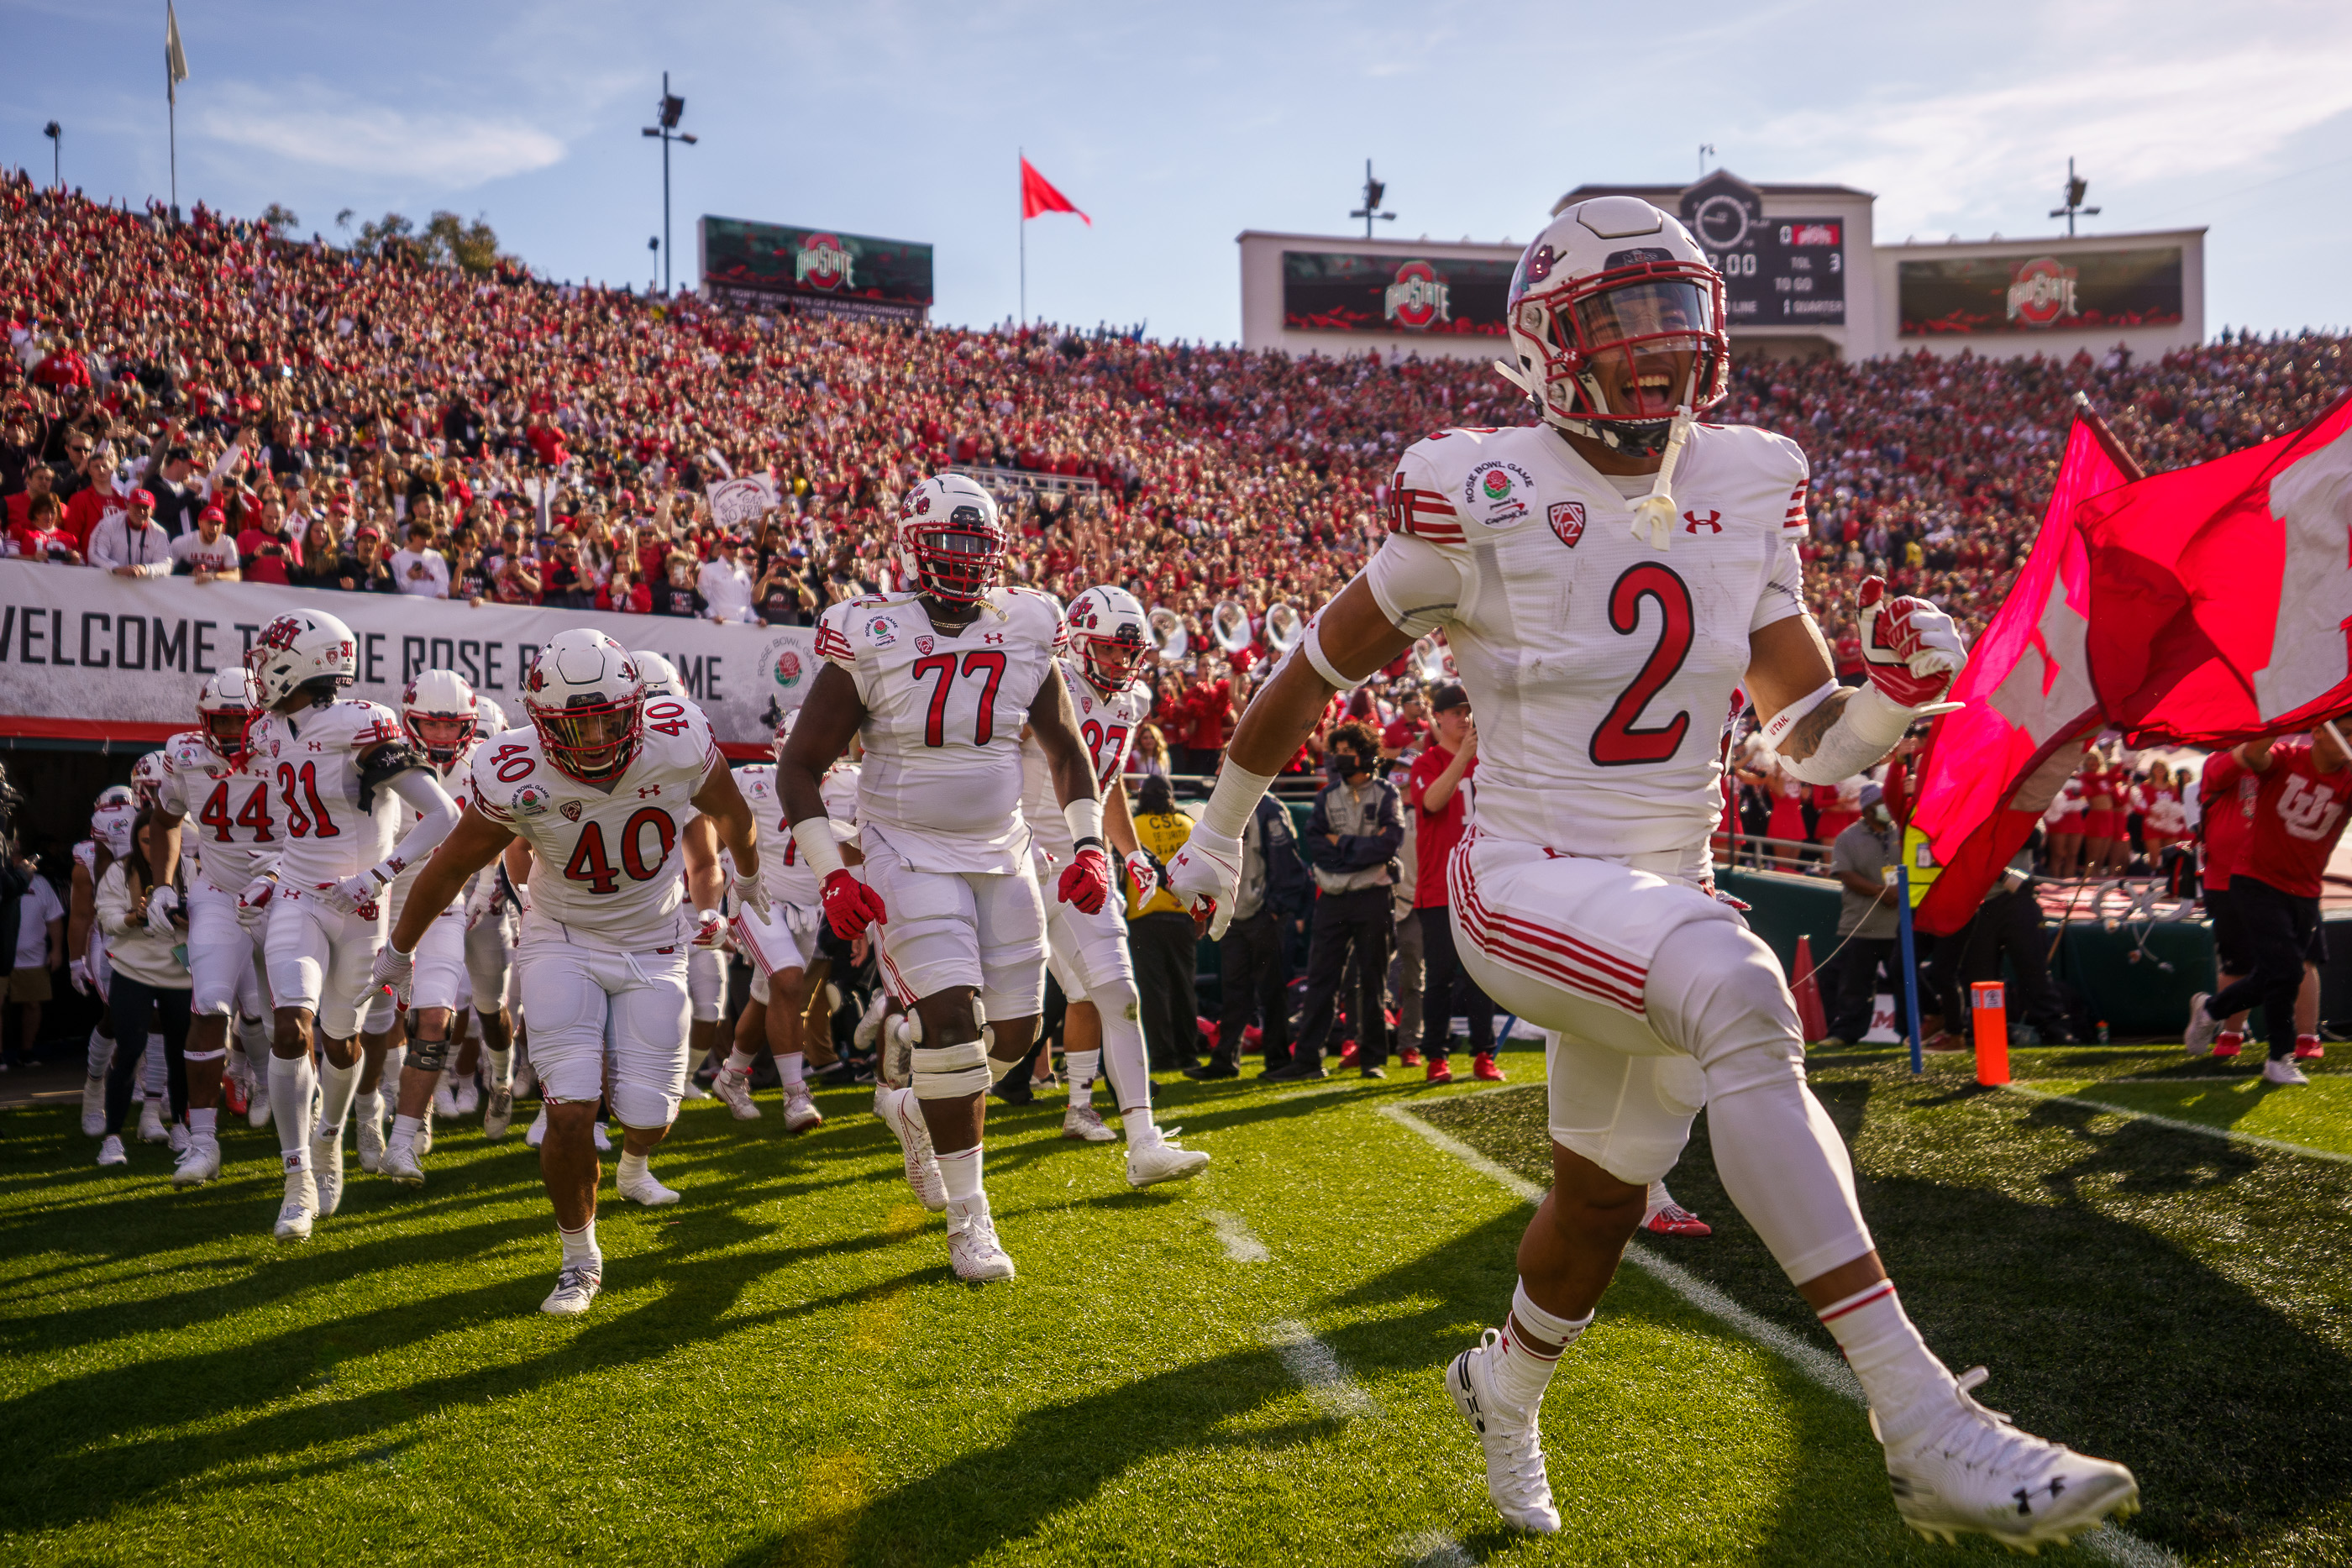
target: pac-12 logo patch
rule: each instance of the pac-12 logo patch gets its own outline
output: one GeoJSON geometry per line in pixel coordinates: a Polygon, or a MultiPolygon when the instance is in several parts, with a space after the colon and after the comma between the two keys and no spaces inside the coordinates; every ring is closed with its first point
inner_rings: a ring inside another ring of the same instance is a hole
{"type": "Polygon", "coordinates": [[[1582,502],[1570,500],[1552,503],[1549,509],[1549,518],[1551,528],[1563,544],[1571,549],[1579,543],[1586,525],[1586,510],[1582,502]]]}

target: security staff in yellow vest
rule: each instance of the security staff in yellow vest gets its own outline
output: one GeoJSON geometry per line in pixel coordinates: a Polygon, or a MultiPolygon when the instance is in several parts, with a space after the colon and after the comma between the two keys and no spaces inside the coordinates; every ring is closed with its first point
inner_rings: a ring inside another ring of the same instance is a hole
{"type": "MultiPolygon", "coordinates": [[[[1148,898],[1137,899],[1131,881],[1128,883],[1129,946],[1136,973],[1150,1064],[1154,1071],[1189,1069],[1198,1061],[1198,1013],[1195,964],[1197,928],[1184,904],[1158,886],[1148,898]]],[[[1193,828],[1193,819],[1175,808],[1170,779],[1163,775],[1146,775],[1138,789],[1132,821],[1140,845],[1163,863],[1181,849],[1193,828]]]]}

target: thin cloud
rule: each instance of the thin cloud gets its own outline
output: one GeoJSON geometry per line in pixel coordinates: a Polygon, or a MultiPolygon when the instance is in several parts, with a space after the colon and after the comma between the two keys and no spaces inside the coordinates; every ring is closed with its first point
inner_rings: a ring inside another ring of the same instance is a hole
{"type": "Polygon", "coordinates": [[[233,81],[215,89],[215,100],[197,116],[200,132],[218,141],[338,172],[459,189],[551,166],[565,157],[565,141],[535,124],[519,119],[393,109],[306,81],[284,91],[233,81]]]}

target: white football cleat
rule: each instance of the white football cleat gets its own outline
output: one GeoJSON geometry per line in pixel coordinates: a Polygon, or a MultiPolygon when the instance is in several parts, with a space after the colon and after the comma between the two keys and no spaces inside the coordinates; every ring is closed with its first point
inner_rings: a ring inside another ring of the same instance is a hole
{"type": "Polygon", "coordinates": [[[113,1167],[128,1166],[127,1151],[120,1135],[109,1134],[102,1140],[96,1162],[100,1167],[113,1167]]]}
{"type": "Polygon", "coordinates": [[[2017,1550],[2032,1552],[2043,1542],[2067,1543],[2075,1534],[2097,1528],[2111,1512],[2124,1518],[2138,1510],[2138,1487],[2130,1470],[2120,1464],[2088,1457],[2017,1429],[2006,1416],[1988,1409],[1969,1395],[1990,1375],[1981,1365],[1960,1375],[1948,1399],[1933,1398],[1906,1423],[1916,1429],[1889,1442],[1874,1410],[1871,1426],[1885,1442],[1895,1505],[1906,1524],[1925,1537],[1954,1542],[1960,1531],[1981,1531],[2017,1550]]]}
{"type": "Polygon", "coordinates": [[[395,1139],[388,1144],[378,1166],[378,1172],[403,1186],[414,1188],[424,1185],[425,1176],[419,1151],[415,1142],[395,1139]]]}
{"type": "Polygon", "coordinates": [[[184,1123],[174,1122],[170,1126],[167,1141],[171,1151],[175,1157],[184,1155],[191,1145],[192,1135],[190,1128],[184,1123]]]}
{"type": "Polygon", "coordinates": [[[331,1217],[338,1211],[343,1186],[343,1152],[341,1136],[313,1137],[309,1151],[310,1173],[316,1190],[315,1214],[320,1218],[331,1217]]]}
{"type": "Polygon", "coordinates": [[[2270,1059],[2265,1061],[2262,1075],[2263,1082],[2275,1085],[2287,1086],[2308,1085],[2309,1077],[2291,1059],[2270,1059]]]}
{"type": "Polygon", "coordinates": [[[1500,1353],[1501,1330],[1490,1328],[1484,1332],[1480,1344],[1458,1354],[1447,1369],[1446,1383],[1457,1409],[1478,1434],[1484,1449],[1489,1497],[1507,1524],[1539,1534],[1558,1531],[1561,1523],[1549,1489],[1536,1412],[1519,1410],[1505,1403],[1495,1391],[1489,1374],[1490,1359],[1500,1353]]]}
{"type": "Polygon", "coordinates": [[[748,1072],[740,1072],[730,1067],[722,1067],[715,1077],[711,1088],[715,1096],[728,1106],[735,1121],[759,1120],[762,1113],[752,1101],[748,1072]]]}
{"type": "MultiPolygon", "coordinates": [[[[356,1142],[358,1163],[362,1172],[372,1174],[377,1171],[385,1145],[385,1134],[380,1113],[380,1102],[378,1096],[362,1094],[359,1097],[356,1105],[357,1132],[356,1142]]],[[[323,1211],[331,1215],[333,1210],[329,1208],[323,1211]]]]}
{"type": "Polygon", "coordinates": [[[479,1084],[473,1077],[467,1077],[457,1082],[454,1093],[454,1114],[459,1116],[472,1115],[480,1110],[482,1099],[479,1084]]]}
{"type": "Polygon", "coordinates": [[[785,1085],[783,1112],[785,1130],[788,1134],[795,1134],[813,1130],[822,1125],[824,1119],[822,1113],[814,1104],[811,1092],[804,1082],[785,1085]]]}
{"type": "Polygon", "coordinates": [[[555,1289],[543,1301],[540,1310],[546,1314],[563,1316],[580,1315],[587,1311],[601,1288],[601,1259],[594,1264],[568,1264],[561,1269],[555,1289]]]}
{"type": "Polygon", "coordinates": [[[317,1207],[317,1194],[313,1177],[308,1168],[287,1173],[285,1180],[285,1193],[280,1213],[275,1224],[273,1234],[277,1240],[307,1240],[311,1235],[313,1219],[317,1207]]]}
{"type": "Polygon", "coordinates": [[[170,1133],[163,1119],[161,1102],[154,1099],[148,1099],[142,1102],[138,1136],[142,1143],[162,1143],[169,1141],[170,1133]]]}
{"type": "Polygon", "coordinates": [[[959,1278],[970,1282],[1013,1279],[1016,1272],[1014,1264],[999,1241],[984,1198],[965,1208],[950,1209],[947,1227],[951,1265],[959,1278]]]}
{"type": "Polygon", "coordinates": [[[513,1113],[513,1096],[510,1089],[493,1088],[487,1099],[482,1125],[486,1140],[495,1143],[501,1141],[510,1129],[513,1113]]]}
{"type": "Polygon", "coordinates": [[[525,1138],[526,1145],[536,1150],[542,1145],[547,1132],[548,1119],[543,1102],[541,1110],[527,1129],[525,1138]]]}
{"type": "Polygon", "coordinates": [[[2221,1021],[2208,1015],[2207,1005],[2211,993],[2200,991],[2192,996],[2184,1037],[2185,1054],[2195,1057],[2207,1055],[2221,1028],[2221,1021]]]}
{"type": "Polygon", "coordinates": [[[877,1085],[876,1110],[901,1144],[907,1183],[924,1209],[935,1213],[944,1211],[948,1203],[943,1179],[926,1124],[920,1115],[918,1100],[910,1090],[877,1085]]]}
{"type": "Polygon", "coordinates": [[[248,1099],[247,1118],[249,1127],[255,1130],[265,1130],[271,1124],[272,1114],[267,1071],[258,1070],[253,1075],[248,1099]]]}
{"type": "Polygon", "coordinates": [[[1147,1139],[1129,1144],[1127,1158],[1128,1178],[1131,1186],[1138,1188],[1195,1176],[1209,1165],[1211,1156],[1204,1152],[1189,1150],[1169,1142],[1156,1129],[1147,1139]]]}
{"type": "Polygon", "coordinates": [[[446,1073],[434,1092],[432,1103],[434,1110],[442,1114],[454,1117],[459,1113],[454,1085],[446,1073]]]}
{"type": "Polygon", "coordinates": [[[598,1152],[611,1152],[612,1145],[605,1124],[600,1121],[592,1124],[592,1136],[593,1144],[598,1152]]]}
{"type": "Polygon", "coordinates": [[[647,1207],[659,1207],[679,1202],[680,1194],[661,1183],[647,1167],[633,1176],[616,1172],[616,1189],[623,1197],[647,1207]]]}
{"type": "Polygon", "coordinates": [[[86,1076],[82,1094],[81,1130],[86,1136],[99,1137],[106,1136],[105,1091],[106,1079],[101,1076],[86,1076]]]}
{"type": "Polygon", "coordinates": [[[1066,1107],[1061,1134],[1066,1139],[1096,1143],[1114,1141],[1118,1134],[1106,1125],[1099,1113],[1089,1103],[1073,1103],[1066,1107]]]}
{"type": "Polygon", "coordinates": [[[429,1104],[421,1119],[415,1140],[415,1150],[420,1158],[430,1154],[434,1145],[434,1130],[435,1112],[429,1104]]]}
{"type": "Polygon", "coordinates": [[[192,1134],[187,1150],[177,1164],[172,1178],[174,1186],[190,1186],[201,1185],[216,1177],[221,1167],[221,1153],[216,1135],[212,1134],[192,1134]]]}

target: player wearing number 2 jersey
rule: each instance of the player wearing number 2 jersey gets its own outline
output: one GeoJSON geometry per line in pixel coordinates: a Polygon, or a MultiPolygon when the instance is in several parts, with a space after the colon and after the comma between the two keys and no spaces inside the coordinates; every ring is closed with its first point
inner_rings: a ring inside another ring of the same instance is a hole
{"type": "Polygon", "coordinates": [[[219,1169],[216,1113],[232,1015],[237,1018],[257,1059],[267,998],[260,973],[259,920],[240,907],[245,892],[274,872],[285,838],[274,814],[273,784],[250,750],[247,733],[259,713],[258,695],[251,675],[242,668],[220,671],[207,680],[196,701],[202,728],[173,737],[161,753],[163,769],[150,845],[152,885],[148,914],[152,927],[167,918],[172,883],[166,873],[181,854],[183,822],[191,819],[200,873],[188,881],[186,936],[194,1014],[186,1054],[191,1145],[174,1175],[175,1183],[190,1185],[210,1179],[219,1169]]]}
{"type": "MultiPolygon", "coordinates": [[[[440,912],[517,837],[535,856],[517,963],[532,1063],[542,1085],[548,1124],[541,1160],[564,1250],[557,1285],[541,1310],[566,1316],[586,1311],[602,1283],[593,1222],[600,1170],[590,1129],[606,1088],[625,1136],[617,1187],[637,1202],[674,1202],[678,1196],[653,1179],[646,1160],[675,1119],[688,1069],[687,952],[695,929],[680,908],[682,863],[698,907],[715,910],[724,894],[718,862],[684,826],[699,810],[740,865],[757,867],[753,822],[699,710],[683,700],[647,697],[631,654],[606,635],[579,629],[561,633],[540,651],[523,692],[531,727],[488,737],[476,747],[464,819],[416,880],[375,973],[404,998],[413,984],[417,946],[440,912]]],[[[745,908],[765,914],[768,901],[755,869],[737,883],[745,908]]]]}
{"type": "Polygon", "coordinates": [[[1556,1359],[1583,1332],[1643,1209],[1646,1185],[1671,1168],[1703,1103],[1724,1186],[1840,1344],[1867,1395],[1901,1515],[1922,1532],[1986,1531],[2023,1548],[2086,1530],[2137,1500],[2130,1471],[2022,1434],[1969,1396],[1982,1370],[1955,1380],[1904,1314],[1857,1207],[1847,1150],[1806,1085],[1793,1001],[1773,955],[1712,892],[1706,839],[1719,808],[1717,723],[1737,685],[1752,695],[1768,740],[1803,782],[1831,785],[1875,765],[1922,714],[1934,714],[1966,657],[1955,628],[1934,606],[1864,584],[1859,622],[1869,684],[1843,688],[1803,601],[1792,543],[1803,534],[1806,469],[1795,445],[1757,428],[1696,424],[1727,386],[1723,281],[1676,220],[1635,197],[1608,195],[1567,207],[1523,256],[1507,302],[1513,361],[1498,366],[1538,405],[1540,423],[1514,430],[1447,432],[1406,452],[1391,482],[1391,534],[1364,571],[1325,608],[1242,718],[1201,823],[1168,868],[1173,890],[1228,901],[1250,811],[1327,703],[1442,627],[1479,717],[1480,767],[1473,826],[1448,862],[1451,918],[1464,967],[1499,1007],[1560,1035],[1547,1053],[1555,1184],[1520,1244],[1520,1282],[1507,1321],[1448,1368],[1448,1389],[1485,1447],[1489,1495],[1513,1525],[1557,1531],[1537,1416],[1556,1359]]]}
{"type": "Polygon", "coordinates": [[[373,963],[386,929],[381,893],[400,871],[437,846],[457,819],[456,807],[389,708],[336,695],[356,674],[355,643],[348,625],[322,612],[302,610],[279,616],[261,631],[246,660],[265,712],[247,734],[252,767],[270,778],[285,832],[265,936],[268,980],[277,1012],[270,1082],[288,1181],[277,1233],[284,1240],[309,1237],[313,1215],[331,1216],[339,1207],[342,1177],[342,1130],[361,1082],[362,1049],[379,1072],[393,1009],[369,985],[373,963]],[[310,1103],[313,1033],[323,1059],[320,1120],[306,1148],[301,1110],[310,1103]],[[420,813],[416,825],[394,844],[395,814],[404,800],[420,813]]]}
{"type": "MultiPolygon", "coordinates": [[[[1027,1055],[1043,998],[1044,913],[1029,863],[1022,798],[1021,729],[1025,719],[1044,751],[1076,851],[1056,896],[1099,910],[1111,892],[1097,781],[1064,684],[1051,674],[1065,640],[1061,607],[1047,594],[997,585],[1006,544],[992,499],[971,478],[948,474],[924,480],[903,497],[897,528],[901,568],[917,591],[833,605],[819,621],[815,650],[824,662],[778,759],[776,781],[803,859],[819,880],[824,909],[835,933],[847,939],[879,922],[883,968],[893,990],[914,1009],[910,1092],[937,1153],[947,1200],[950,1260],[963,1279],[1009,1279],[1014,1267],[997,1240],[982,1184],[982,1094],[993,1079],[1027,1055]],[[864,881],[846,870],[825,811],[821,779],[855,736],[865,743],[858,800],[864,881]]],[[[914,1138],[904,1092],[885,1109],[903,1144],[914,1138]]]]}
{"type": "MultiPolygon", "coordinates": [[[[1092,1087],[1107,1055],[1129,1146],[1129,1180],[1138,1187],[1196,1176],[1209,1162],[1207,1155],[1181,1148],[1164,1140],[1153,1121],[1149,1063],[1122,901],[1114,899],[1090,914],[1056,898],[1047,908],[1047,966],[1069,1001],[1064,1030],[1070,1097],[1063,1135],[1087,1141],[1108,1141],[1112,1135],[1091,1105],[1092,1087]]],[[[1150,698],[1136,676],[1151,646],[1142,606],[1122,588],[1096,586],[1074,599],[1066,617],[1071,652],[1055,666],[1069,695],[1104,800],[1104,831],[1147,896],[1156,882],[1157,870],[1136,839],[1121,775],[1134,729],[1150,712],[1150,698]]],[[[1054,800],[1051,767],[1033,737],[1024,744],[1024,806],[1039,879],[1055,876],[1073,860],[1072,836],[1054,800]]]]}

